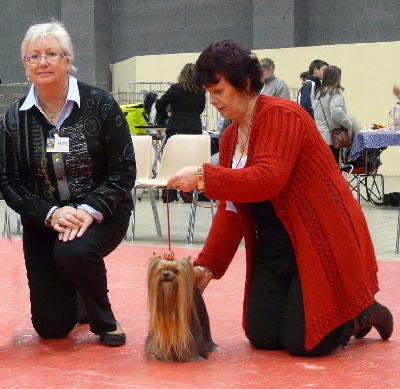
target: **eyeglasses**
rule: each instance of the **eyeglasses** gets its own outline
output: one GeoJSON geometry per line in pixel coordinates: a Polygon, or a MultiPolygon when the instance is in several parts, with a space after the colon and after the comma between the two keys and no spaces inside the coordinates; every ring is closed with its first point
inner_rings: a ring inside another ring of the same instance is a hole
{"type": "Polygon", "coordinates": [[[30,64],[38,64],[42,61],[41,60],[43,56],[45,60],[47,62],[53,63],[56,62],[60,59],[65,57],[65,54],[61,52],[59,53],[49,52],[51,53],[45,54],[34,54],[30,56],[25,56],[26,61],[30,64]]]}

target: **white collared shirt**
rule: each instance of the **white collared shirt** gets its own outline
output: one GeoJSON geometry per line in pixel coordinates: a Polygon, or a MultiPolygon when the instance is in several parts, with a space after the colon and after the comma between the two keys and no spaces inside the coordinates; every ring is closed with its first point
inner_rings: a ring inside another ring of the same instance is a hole
{"type": "MultiPolygon", "coordinates": [[[[68,92],[66,100],[55,126],[58,129],[64,121],[70,114],[72,110],[75,101],[80,108],[80,96],[76,78],[70,75],[68,77],[69,86],[68,84],[68,92]]],[[[38,97],[38,93],[36,87],[32,85],[26,98],[24,102],[18,110],[29,110],[32,106],[36,106],[46,119],[50,122],[39,103],[38,97]]]]}

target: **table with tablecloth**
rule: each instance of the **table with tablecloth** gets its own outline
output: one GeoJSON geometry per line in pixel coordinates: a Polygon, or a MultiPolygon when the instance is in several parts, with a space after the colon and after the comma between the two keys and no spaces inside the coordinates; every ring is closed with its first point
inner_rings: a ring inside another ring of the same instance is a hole
{"type": "MultiPolygon", "coordinates": [[[[389,146],[400,146],[400,132],[389,128],[385,128],[378,131],[377,130],[361,131],[355,134],[348,158],[348,165],[358,166],[351,162],[362,159],[364,166],[363,173],[356,173],[357,186],[351,186],[352,179],[349,183],[353,190],[357,188],[357,198],[359,203],[361,198],[374,203],[373,198],[379,201],[383,198],[384,192],[384,175],[376,173],[381,163],[380,156],[382,151],[389,146]],[[366,192],[366,198],[360,194],[360,186],[365,186],[366,192]],[[375,180],[380,177],[381,187],[379,188],[375,180]],[[368,184],[368,178],[372,179],[368,184]]],[[[353,168],[351,171],[354,174],[353,168]]]]}
{"type": "Polygon", "coordinates": [[[349,160],[355,160],[363,155],[364,149],[378,149],[390,146],[400,146],[400,131],[390,131],[386,130],[376,131],[373,130],[369,131],[361,131],[356,134],[353,141],[349,156],[349,160]]]}

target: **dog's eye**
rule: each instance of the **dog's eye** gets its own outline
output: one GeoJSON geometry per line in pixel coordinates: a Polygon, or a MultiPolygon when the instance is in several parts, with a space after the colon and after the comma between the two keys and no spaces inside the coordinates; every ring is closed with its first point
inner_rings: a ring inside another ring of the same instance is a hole
{"type": "Polygon", "coordinates": [[[174,274],[178,273],[178,271],[179,270],[175,269],[173,271],[174,274]]]}
{"type": "Polygon", "coordinates": [[[162,273],[164,271],[161,269],[159,269],[159,273],[162,273]]]}

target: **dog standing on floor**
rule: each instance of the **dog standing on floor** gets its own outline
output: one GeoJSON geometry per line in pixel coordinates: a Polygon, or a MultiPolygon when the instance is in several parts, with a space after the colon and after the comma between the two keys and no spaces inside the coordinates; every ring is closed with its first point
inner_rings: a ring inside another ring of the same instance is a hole
{"type": "Polygon", "coordinates": [[[208,352],[215,350],[217,346],[212,340],[208,315],[205,303],[199,290],[194,284],[195,277],[193,267],[189,258],[175,259],[173,253],[165,253],[163,258],[156,254],[151,257],[148,272],[148,298],[150,314],[150,321],[149,332],[146,343],[146,355],[151,359],[172,362],[186,362],[207,359],[208,352]]]}

